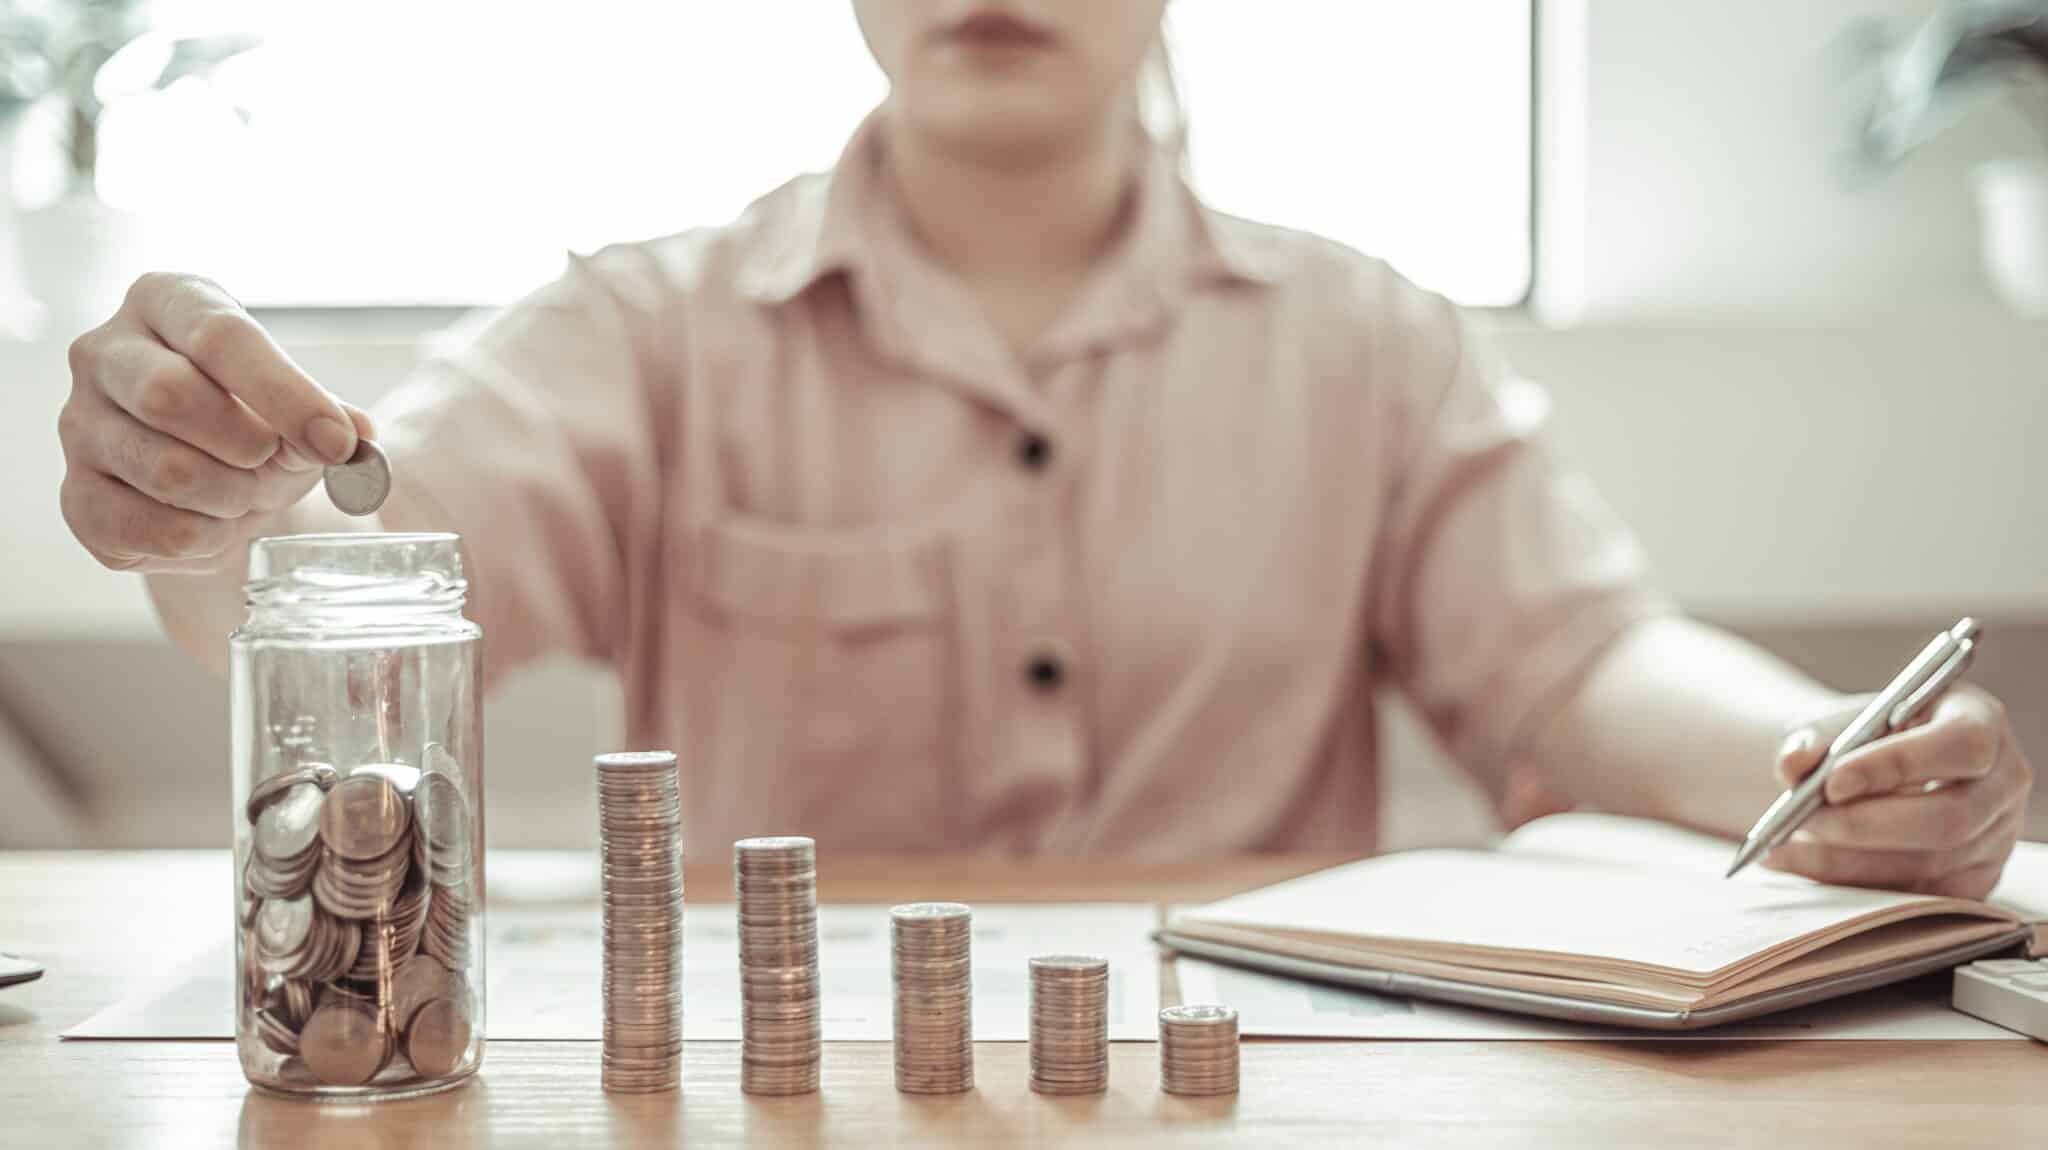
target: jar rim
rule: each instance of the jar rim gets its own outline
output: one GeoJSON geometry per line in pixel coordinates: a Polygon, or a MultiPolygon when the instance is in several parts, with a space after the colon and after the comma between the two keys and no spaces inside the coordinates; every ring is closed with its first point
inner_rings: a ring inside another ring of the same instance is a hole
{"type": "Polygon", "coordinates": [[[401,533],[345,532],[267,537],[252,541],[244,593],[251,606],[322,608],[459,606],[466,594],[459,535],[447,532],[401,533]]]}

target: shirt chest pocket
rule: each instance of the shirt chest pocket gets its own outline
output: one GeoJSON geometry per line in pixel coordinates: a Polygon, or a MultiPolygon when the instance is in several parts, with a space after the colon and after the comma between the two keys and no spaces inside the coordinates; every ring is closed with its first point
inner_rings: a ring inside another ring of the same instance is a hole
{"type": "Polygon", "coordinates": [[[949,793],[958,683],[949,540],[942,532],[907,535],[806,529],[730,515],[702,523],[688,533],[690,585],[685,614],[686,738],[717,774],[709,789],[753,812],[779,811],[797,827],[818,820],[885,841],[907,822],[943,817],[949,793]]]}

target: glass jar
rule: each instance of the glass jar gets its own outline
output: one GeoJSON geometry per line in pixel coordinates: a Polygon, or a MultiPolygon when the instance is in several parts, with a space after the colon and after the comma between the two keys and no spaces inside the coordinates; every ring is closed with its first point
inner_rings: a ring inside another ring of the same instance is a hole
{"type": "Polygon", "coordinates": [[[247,1079],[258,1087],[294,1094],[359,1099],[398,1097],[444,1089],[473,1075],[482,1058],[484,1021],[483,810],[478,627],[462,615],[465,593],[457,537],[450,534],[357,534],[260,538],[250,547],[246,621],[230,636],[238,1054],[247,1079]]]}

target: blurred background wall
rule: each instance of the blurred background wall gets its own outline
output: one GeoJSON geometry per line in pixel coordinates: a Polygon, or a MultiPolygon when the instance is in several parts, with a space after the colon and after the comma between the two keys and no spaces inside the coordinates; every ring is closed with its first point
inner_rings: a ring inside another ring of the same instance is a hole
{"type": "MultiPolygon", "coordinates": [[[[1873,689],[1935,628],[1974,612],[1990,630],[1979,674],[2008,700],[2037,764],[2048,756],[2048,532],[2036,503],[2048,489],[2048,323],[2015,317],[1992,292],[1980,256],[1972,173],[1987,160],[2040,155],[2042,140],[2017,106],[1993,101],[1927,144],[1886,179],[1848,186],[1837,167],[1845,118],[1825,73],[1845,26],[1869,17],[1907,28],[1934,7],[1914,0],[1550,0],[1540,6],[1533,306],[1488,313],[1485,320],[1511,361],[1552,390],[1564,441],[1643,539],[1667,584],[1691,609],[1757,637],[1838,686],[1873,689]]],[[[62,463],[53,429],[67,386],[64,331],[0,346],[0,846],[226,842],[225,695],[157,637],[138,580],[102,571],[72,543],[55,506],[62,463]]],[[[587,755],[612,740],[616,690],[602,671],[565,664],[539,669],[513,683],[488,709],[490,831],[498,844],[581,844],[592,840],[587,755]]],[[[367,404],[403,376],[438,317],[388,311],[358,314],[278,312],[269,321],[312,373],[350,399],[367,404]]],[[[1412,728],[1396,723],[1384,840],[1392,845],[1469,839],[1489,832],[1490,813],[1412,728]]],[[[2048,813],[2037,812],[2031,835],[2048,839],[2048,813]]]]}

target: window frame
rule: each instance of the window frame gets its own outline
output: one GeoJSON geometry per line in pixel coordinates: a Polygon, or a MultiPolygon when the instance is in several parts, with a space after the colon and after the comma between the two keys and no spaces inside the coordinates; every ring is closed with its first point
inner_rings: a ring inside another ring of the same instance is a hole
{"type": "MultiPolygon", "coordinates": [[[[413,345],[469,315],[508,305],[482,302],[465,305],[358,304],[257,306],[249,310],[284,343],[330,344],[413,345]]],[[[1466,312],[1494,319],[1520,320],[1532,314],[1542,262],[1541,183],[1544,70],[1542,47],[1542,0],[1527,0],[1528,18],[1529,87],[1527,109],[1528,177],[1524,228],[1528,243],[1528,268],[1520,295],[1510,303],[1459,307],[1466,312]]]]}

